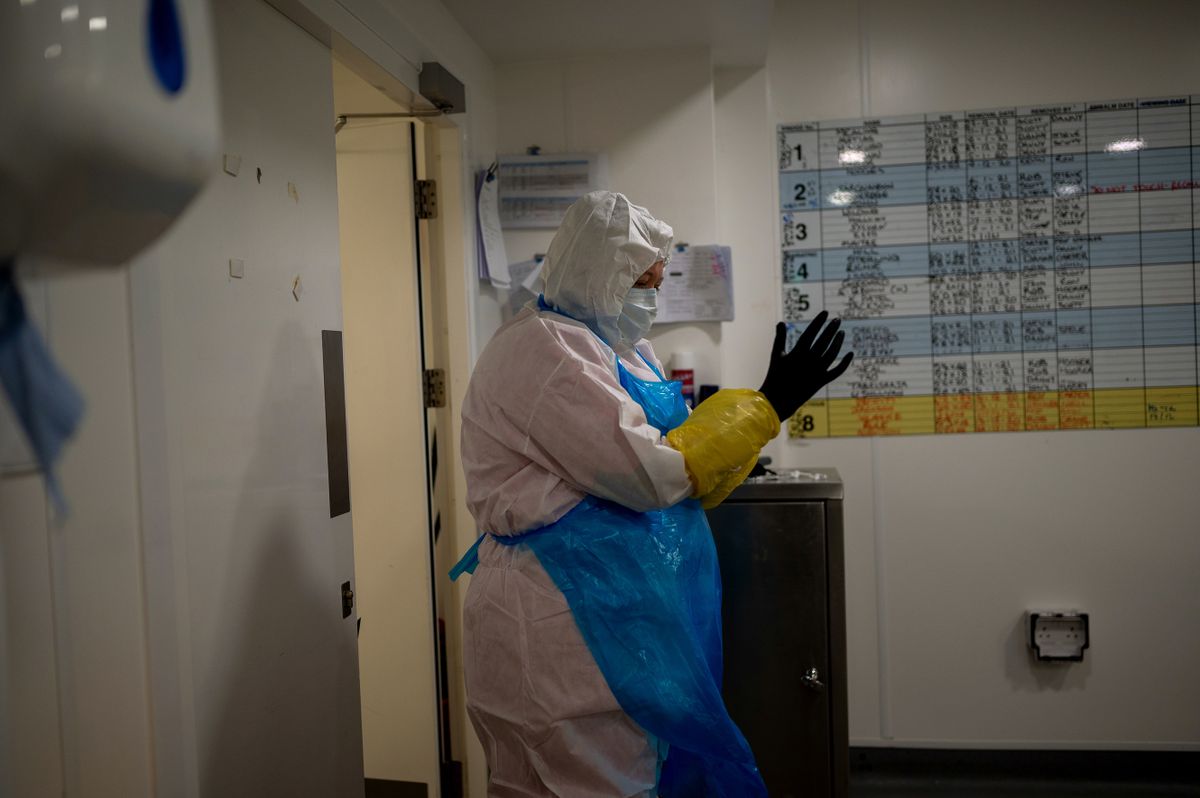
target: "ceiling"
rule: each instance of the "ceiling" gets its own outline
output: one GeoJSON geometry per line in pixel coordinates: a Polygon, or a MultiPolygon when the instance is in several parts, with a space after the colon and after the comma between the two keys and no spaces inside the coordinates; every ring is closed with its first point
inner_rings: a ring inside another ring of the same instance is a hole
{"type": "Polygon", "coordinates": [[[496,64],[592,56],[649,49],[711,48],[715,66],[752,66],[764,63],[773,0],[441,0],[467,32],[496,64]]]}

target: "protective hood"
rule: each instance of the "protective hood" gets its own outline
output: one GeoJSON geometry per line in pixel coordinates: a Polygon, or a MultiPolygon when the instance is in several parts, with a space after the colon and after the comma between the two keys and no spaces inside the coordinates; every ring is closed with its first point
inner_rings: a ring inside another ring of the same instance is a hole
{"type": "Polygon", "coordinates": [[[674,232],[670,226],[652,216],[646,209],[633,204],[621,193],[596,191],[582,197],[569,208],[547,252],[542,272],[543,292],[547,304],[586,324],[606,342],[614,344],[621,340],[618,323],[626,297],[638,278],[658,260],[668,256],[674,232]]]}

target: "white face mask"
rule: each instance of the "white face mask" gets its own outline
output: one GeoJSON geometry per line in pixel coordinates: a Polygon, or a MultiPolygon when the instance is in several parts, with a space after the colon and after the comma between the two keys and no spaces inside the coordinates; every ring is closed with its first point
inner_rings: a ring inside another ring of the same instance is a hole
{"type": "Polygon", "coordinates": [[[618,327],[622,340],[631,344],[635,343],[645,337],[654,322],[657,311],[657,290],[652,288],[632,288],[626,298],[618,322],[618,327]]]}

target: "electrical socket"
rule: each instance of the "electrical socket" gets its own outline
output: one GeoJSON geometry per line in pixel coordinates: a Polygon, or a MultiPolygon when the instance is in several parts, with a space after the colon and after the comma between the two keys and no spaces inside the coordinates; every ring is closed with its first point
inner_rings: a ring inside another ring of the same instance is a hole
{"type": "Polygon", "coordinates": [[[1087,613],[1072,610],[1068,611],[1031,611],[1027,613],[1029,637],[1028,641],[1037,659],[1041,661],[1078,662],[1083,660],[1084,652],[1090,645],[1089,632],[1089,618],[1087,613]]]}

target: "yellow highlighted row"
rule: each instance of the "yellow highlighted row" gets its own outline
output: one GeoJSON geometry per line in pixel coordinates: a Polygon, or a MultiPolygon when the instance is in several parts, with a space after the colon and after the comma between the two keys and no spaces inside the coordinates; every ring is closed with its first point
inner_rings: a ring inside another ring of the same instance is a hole
{"type": "Polygon", "coordinates": [[[1087,391],[997,393],[899,397],[872,397],[809,401],[788,422],[789,437],[808,438],[1036,430],[1197,426],[1200,422],[1200,389],[1194,386],[1158,388],[1106,389],[1087,391]]]}

